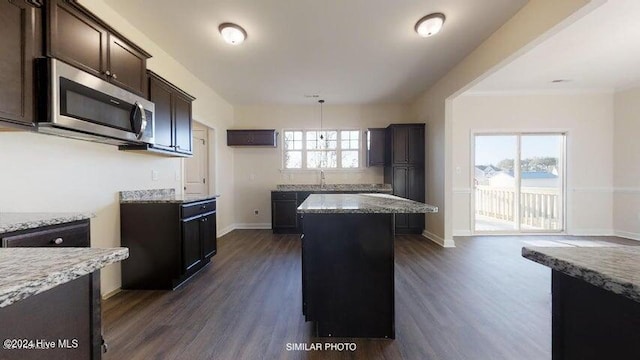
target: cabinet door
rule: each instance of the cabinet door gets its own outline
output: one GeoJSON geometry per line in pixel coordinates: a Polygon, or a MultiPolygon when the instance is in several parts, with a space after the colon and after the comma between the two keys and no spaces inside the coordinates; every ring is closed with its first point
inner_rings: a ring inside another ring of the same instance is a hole
{"type": "Polygon", "coordinates": [[[397,196],[407,198],[409,194],[408,193],[408,176],[409,176],[407,167],[393,167],[393,194],[397,196]]]}
{"type": "Polygon", "coordinates": [[[421,125],[420,127],[413,127],[409,129],[408,136],[408,163],[413,164],[420,165],[424,164],[425,151],[424,144],[425,143],[424,136],[424,129],[421,125]]]}
{"type": "Polygon", "coordinates": [[[273,226],[276,228],[297,228],[297,205],[296,200],[272,200],[272,206],[273,226]]]}
{"type": "Polygon", "coordinates": [[[163,82],[152,75],[149,76],[149,100],[155,103],[155,111],[154,115],[155,121],[155,142],[154,147],[163,148],[169,150],[173,150],[174,142],[174,126],[171,105],[172,90],[163,82]]]}
{"type": "Polygon", "coordinates": [[[216,226],[216,213],[206,216],[201,219],[200,229],[202,240],[204,254],[204,258],[208,259],[215,255],[217,251],[216,226]]]}
{"type": "Polygon", "coordinates": [[[192,153],[192,130],[191,107],[191,101],[174,92],[173,96],[175,131],[175,139],[176,151],[184,153],[192,153]]]}
{"type": "Polygon", "coordinates": [[[48,55],[62,60],[94,75],[106,79],[108,34],[106,30],[88,16],[76,8],[62,0],[52,0],[47,2],[48,10],[48,32],[47,51],[48,55]]]}
{"type": "Polygon", "coordinates": [[[424,168],[413,167],[409,167],[407,175],[407,198],[415,201],[424,202],[425,195],[424,180],[424,168]]]}
{"type": "Polygon", "coordinates": [[[182,222],[182,269],[184,272],[188,272],[198,266],[202,260],[202,252],[200,236],[200,223],[199,219],[195,219],[182,222]]]}
{"type": "Polygon", "coordinates": [[[16,1],[0,0],[0,50],[0,108],[0,120],[7,120],[14,123],[30,125],[33,123],[34,98],[33,89],[34,58],[40,54],[39,41],[39,35],[40,30],[38,26],[41,11],[29,5],[24,1],[16,1]]]}
{"type": "Polygon", "coordinates": [[[111,74],[110,81],[115,84],[126,89],[144,96],[145,81],[146,57],[119,38],[110,33],[109,37],[108,55],[108,68],[111,74]]]}
{"type": "Polygon", "coordinates": [[[393,137],[392,140],[392,160],[394,164],[404,164],[408,163],[408,147],[409,127],[398,126],[400,127],[393,127],[392,130],[393,137]]]}
{"type": "Polygon", "coordinates": [[[380,129],[368,129],[367,134],[367,142],[366,146],[367,148],[367,167],[378,166],[384,166],[385,162],[385,139],[386,129],[382,128],[380,129]]]}

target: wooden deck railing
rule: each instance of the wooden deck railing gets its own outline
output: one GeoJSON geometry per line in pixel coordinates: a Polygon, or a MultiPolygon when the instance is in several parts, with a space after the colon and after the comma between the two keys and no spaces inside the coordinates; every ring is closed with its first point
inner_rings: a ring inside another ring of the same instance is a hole
{"type": "MultiPolygon", "coordinates": [[[[560,213],[561,207],[560,200],[561,202],[560,190],[555,188],[533,187],[522,187],[520,195],[520,211],[521,225],[536,228],[551,230],[556,230],[561,228],[561,220],[560,213]]],[[[503,221],[512,222],[516,222],[515,201],[516,192],[514,188],[507,188],[478,185],[475,191],[476,214],[503,221]]]]}

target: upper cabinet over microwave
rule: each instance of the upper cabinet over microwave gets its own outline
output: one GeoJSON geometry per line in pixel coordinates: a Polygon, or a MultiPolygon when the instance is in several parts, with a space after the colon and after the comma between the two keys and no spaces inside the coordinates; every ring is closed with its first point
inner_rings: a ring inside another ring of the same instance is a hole
{"type": "Polygon", "coordinates": [[[125,89],[142,96],[146,95],[146,60],[152,56],[126,39],[95,16],[72,0],[51,0],[46,2],[47,9],[46,22],[47,29],[46,54],[50,56],[61,60],[125,89]]]}

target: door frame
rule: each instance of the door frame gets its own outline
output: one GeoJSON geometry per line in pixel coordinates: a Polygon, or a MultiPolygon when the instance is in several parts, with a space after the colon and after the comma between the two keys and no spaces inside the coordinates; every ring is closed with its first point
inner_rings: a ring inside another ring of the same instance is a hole
{"type": "Polygon", "coordinates": [[[472,129],[470,132],[470,166],[469,170],[470,198],[469,218],[470,232],[472,236],[479,235],[550,235],[567,234],[567,200],[568,196],[567,185],[568,174],[567,170],[568,156],[567,148],[569,133],[567,129],[529,130],[476,130],[472,129]],[[518,206],[514,210],[514,214],[516,218],[517,229],[502,231],[477,231],[475,226],[476,214],[476,203],[474,175],[475,175],[475,160],[476,136],[517,136],[517,152],[514,161],[514,171],[520,172],[521,146],[521,137],[529,135],[563,135],[561,149],[561,166],[558,167],[562,172],[560,188],[562,195],[562,210],[560,214],[561,220],[561,230],[533,230],[523,232],[521,228],[520,205],[521,177],[517,177],[516,198],[518,206]]]}
{"type": "MultiPolygon", "coordinates": [[[[217,187],[216,169],[217,159],[217,151],[215,151],[216,139],[215,140],[216,133],[216,129],[193,119],[192,124],[192,129],[196,126],[206,129],[207,153],[207,173],[208,181],[206,189],[208,196],[215,194],[217,187]]],[[[183,158],[181,162],[181,186],[183,194],[185,193],[186,181],[186,159],[183,158]]],[[[193,144],[193,133],[192,136],[191,134],[193,144]]]]}

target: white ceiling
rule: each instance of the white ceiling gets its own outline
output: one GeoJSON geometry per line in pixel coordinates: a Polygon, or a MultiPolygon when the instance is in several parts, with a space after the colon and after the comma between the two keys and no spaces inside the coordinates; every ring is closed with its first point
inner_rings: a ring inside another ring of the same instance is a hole
{"type": "Polygon", "coordinates": [[[318,94],[332,104],[395,103],[409,103],[427,89],[521,8],[528,0],[245,0],[106,0],[106,2],[232,104],[310,104],[317,100],[305,98],[304,94],[318,94]],[[417,19],[432,12],[444,12],[447,18],[443,31],[435,37],[419,38],[413,29],[417,19]],[[240,46],[232,46],[223,42],[216,27],[223,22],[234,22],[244,27],[248,34],[247,41],[240,46]]]}
{"type": "Polygon", "coordinates": [[[622,89],[638,84],[640,80],[640,0],[609,0],[569,26],[485,79],[471,89],[470,93],[553,90],[563,91],[572,90],[605,90],[610,91],[622,89]],[[551,83],[555,79],[570,80],[562,83],[551,83]]]}

